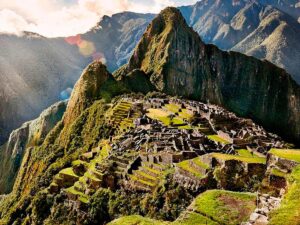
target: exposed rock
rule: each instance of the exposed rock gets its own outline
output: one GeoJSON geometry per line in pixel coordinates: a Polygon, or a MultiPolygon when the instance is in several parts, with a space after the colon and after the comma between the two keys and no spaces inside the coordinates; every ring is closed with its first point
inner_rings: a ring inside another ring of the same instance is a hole
{"type": "Polygon", "coordinates": [[[63,101],[55,104],[51,106],[42,113],[37,119],[24,123],[19,129],[15,130],[11,133],[10,137],[7,143],[1,147],[1,151],[0,154],[1,158],[0,171],[0,192],[5,193],[9,192],[11,189],[16,176],[21,164],[25,150],[28,146],[32,146],[40,144],[52,128],[61,120],[66,108],[67,102],[63,101]]]}

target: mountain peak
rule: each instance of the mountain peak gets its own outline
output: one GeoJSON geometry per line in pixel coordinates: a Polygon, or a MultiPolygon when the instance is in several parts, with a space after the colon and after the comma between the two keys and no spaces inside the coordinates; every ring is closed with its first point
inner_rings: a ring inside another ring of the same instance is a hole
{"type": "Polygon", "coordinates": [[[163,18],[165,22],[169,22],[173,24],[179,24],[184,21],[185,22],[184,18],[181,13],[179,9],[174,7],[168,7],[164,9],[159,13],[158,17],[162,17],[163,18]]]}
{"type": "Polygon", "coordinates": [[[201,56],[201,49],[204,45],[197,33],[193,31],[193,29],[189,27],[184,18],[178,9],[172,7],[168,7],[160,12],[160,14],[151,22],[139,43],[135,49],[133,54],[129,61],[128,65],[123,68],[116,73],[115,76],[123,76],[136,69],[140,69],[146,73],[150,77],[150,81],[155,85],[158,90],[165,91],[170,88],[165,85],[164,76],[170,72],[166,70],[177,71],[172,74],[178,78],[176,79],[184,79],[185,74],[192,73],[191,68],[193,68],[192,64],[201,56]],[[175,61],[170,61],[171,56],[175,61]],[[193,56],[194,60],[188,60],[193,56]],[[183,64],[179,62],[190,62],[183,64]]]}
{"type": "Polygon", "coordinates": [[[74,119],[78,117],[97,97],[99,95],[100,89],[104,83],[108,80],[111,75],[107,70],[106,66],[102,62],[97,60],[90,64],[83,72],[81,76],[75,85],[71,96],[68,104],[66,112],[64,116],[64,124],[66,125],[72,123],[74,119]]]}

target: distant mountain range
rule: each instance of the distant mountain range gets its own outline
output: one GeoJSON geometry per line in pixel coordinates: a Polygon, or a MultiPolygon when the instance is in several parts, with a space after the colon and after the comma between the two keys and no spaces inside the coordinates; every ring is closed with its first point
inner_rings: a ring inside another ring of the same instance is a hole
{"type": "MultiPolygon", "coordinates": [[[[144,31],[155,15],[125,12],[116,14],[110,17],[106,16],[92,29],[88,32],[75,37],[50,39],[31,33],[26,33],[20,37],[11,35],[1,34],[0,39],[1,50],[0,55],[0,143],[7,139],[10,131],[19,126],[24,122],[38,116],[41,111],[58,100],[69,96],[59,96],[73,86],[83,68],[95,58],[103,58],[111,72],[115,70],[127,62],[144,31]]],[[[223,50],[239,51],[259,58],[266,59],[287,70],[299,84],[300,74],[296,67],[300,61],[300,47],[298,43],[300,39],[300,25],[297,21],[299,14],[299,4],[295,1],[255,1],[233,0],[228,1],[212,0],[204,0],[193,5],[179,8],[189,25],[193,27],[200,35],[204,42],[215,44],[223,50]]]]}

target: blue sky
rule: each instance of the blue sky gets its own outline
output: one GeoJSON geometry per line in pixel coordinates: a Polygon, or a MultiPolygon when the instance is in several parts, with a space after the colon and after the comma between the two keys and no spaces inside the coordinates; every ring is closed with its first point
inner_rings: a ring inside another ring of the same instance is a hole
{"type": "Polygon", "coordinates": [[[48,37],[69,36],[85,32],[95,25],[103,15],[111,15],[115,13],[124,11],[145,12],[143,13],[149,12],[156,13],[167,6],[176,6],[194,4],[197,0],[112,0],[7,0],[3,1],[0,1],[0,33],[10,33],[20,35],[25,30],[35,32],[48,37]]]}

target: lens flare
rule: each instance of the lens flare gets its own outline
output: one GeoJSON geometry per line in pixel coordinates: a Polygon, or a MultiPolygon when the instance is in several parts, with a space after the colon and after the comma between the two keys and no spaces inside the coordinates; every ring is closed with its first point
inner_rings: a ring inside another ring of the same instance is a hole
{"type": "Polygon", "coordinates": [[[65,38],[65,40],[68,44],[77,46],[80,53],[85,57],[92,57],[93,60],[99,60],[104,64],[106,64],[106,59],[103,53],[101,52],[97,52],[96,48],[93,42],[86,40],[85,40],[80,36],[82,35],[75,35],[77,36],[73,36],[65,38]]]}
{"type": "Polygon", "coordinates": [[[96,50],[94,44],[91,42],[83,40],[84,41],[82,41],[78,44],[79,50],[82,55],[86,57],[91,56],[95,51],[96,50]]]}

